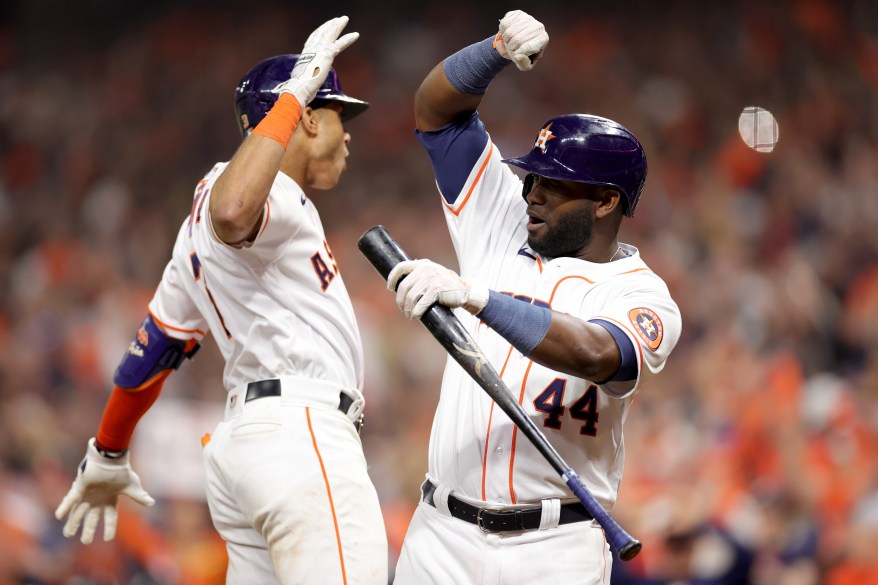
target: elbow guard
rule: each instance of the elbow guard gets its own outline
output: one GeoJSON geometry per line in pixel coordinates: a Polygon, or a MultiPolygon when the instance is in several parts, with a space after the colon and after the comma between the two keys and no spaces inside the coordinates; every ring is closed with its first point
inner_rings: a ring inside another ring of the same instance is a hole
{"type": "Polygon", "coordinates": [[[136,335],[115,371],[114,380],[115,385],[125,390],[136,390],[159,374],[167,370],[177,370],[185,359],[192,358],[200,346],[195,339],[183,340],[170,337],[156,324],[151,315],[147,315],[136,335]]]}

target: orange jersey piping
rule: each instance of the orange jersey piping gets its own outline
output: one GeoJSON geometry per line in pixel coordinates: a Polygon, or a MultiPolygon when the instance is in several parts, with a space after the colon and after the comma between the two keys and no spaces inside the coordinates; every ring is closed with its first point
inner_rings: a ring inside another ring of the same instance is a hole
{"type": "Polygon", "coordinates": [[[191,330],[183,329],[171,326],[165,323],[158,318],[152,311],[148,309],[148,313],[152,316],[153,320],[164,329],[168,329],[179,332],[184,333],[193,333],[202,336],[202,338],[207,333],[198,329],[191,330]]]}
{"type": "Polygon", "coordinates": [[[575,275],[569,275],[571,276],[566,276],[560,279],[555,285],[549,300],[549,304],[551,305],[558,288],[563,281],[570,279],[580,279],[585,281],[591,284],[595,284],[595,282],[583,276],[575,275]]]}
{"type": "Polygon", "coordinates": [[[476,186],[480,180],[488,163],[490,160],[493,149],[493,143],[490,143],[490,147],[487,155],[478,172],[463,201],[457,209],[445,202],[444,198],[442,199],[443,203],[453,215],[458,216],[466,205],[476,186]]]}
{"type": "MultiPolygon", "coordinates": [[[[516,425],[513,429],[509,471],[509,481],[510,499],[512,504],[516,504],[517,500],[515,495],[513,483],[513,476],[515,453],[518,427],[516,425]]],[[[524,375],[521,387],[519,399],[519,404],[523,406],[523,401],[528,378],[532,366],[534,362],[530,360],[524,375]]]]}
{"type": "MultiPolygon", "coordinates": [[[[482,500],[486,502],[486,474],[487,460],[489,449],[489,440],[493,414],[495,403],[492,401],[489,413],[489,419],[486,432],[484,454],[483,459],[482,480],[481,484],[482,490],[482,500]]],[[[501,380],[513,349],[511,345],[500,373],[501,380]]]]}
{"type": "Polygon", "coordinates": [[[343,583],[347,585],[345,566],[342,546],[336,513],[334,506],[329,480],[327,476],[324,464],[317,443],[315,435],[313,431],[310,415],[310,407],[305,407],[306,415],[309,432],[312,439],[314,450],[317,456],[326,487],[330,507],[337,541],[342,577],[343,583]]]}

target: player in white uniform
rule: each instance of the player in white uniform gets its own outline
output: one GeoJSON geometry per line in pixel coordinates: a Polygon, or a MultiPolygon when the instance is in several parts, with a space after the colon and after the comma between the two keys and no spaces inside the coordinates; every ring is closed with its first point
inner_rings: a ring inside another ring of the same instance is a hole
{"type": "MultiPolygon", "coordinates": [[[[622,474],[624,451],[622,428],[634,394],[643,378],[660,371],[681,333],[681,316],[664,282],[648,268],[635,247],[616,240],[622,217],[633,215],[647,175],[646,157],[637,139],[622,126],[606,118],[577,114],[559,116],[543,124],[528,155],[503,161],[475,111],[491,79],[512,60],[522,70],[530,69],[549,41],[543,25],[519,10],[503,17],[498,35],[463,49],[436,67],[422,83],[415,100],[417,135],[431,157],[461,275],[425,259],[403,262],[390,273],[388,283],[407,318],[419,318],[434,301],[457,309],[457,313],[520,403],[603,506],[613,508],[622,474]],[[518,166],[529,173],[523,183],[505,163],[518,166]]],[[[609,584],[612,557],[601,529],[535,448],[455,361],[448,359],[430,441],[429,471],[420,502],[405,539],[396,574],[396,584],[500,583],[609,584]]]]}
{"type": "Polygon", "coordinates": [[[357,39],[357,32],[339,37],[348,17],[332,19],[313,32],[300,55],[282,55],[260,62],[244,77],[236,92],[236,108],[245,141],[230,162],[217,164],[197,185],[191,212],[180,228],[173,254],[149,308],[149,313],[116,373],[114,390],[73,486],[55,514],[68,519],[63,534],[73,537],[83,523],[82,542],[90,543],[102,512],[105,541],[114,537],[118,494],[123,493],[148,506],[154,503],[129,465],[127,447],[136,423],[157,397],[166,376],[191,354],[208,331],[212,332],[225,359],[226,415],[204,447],[208,502],[214,525],[228,544],[228,584],[357,583],[387,584],[387,542],[377,495],[368,475],[358,431],[363,405],[363,350],[351,302],[326,239],[318,212],[300,186],[323,190],[335,187],[344,169],[350,138],[342,123],[369,105],[343,94],[331,65],[335,56],[357,39]]]}

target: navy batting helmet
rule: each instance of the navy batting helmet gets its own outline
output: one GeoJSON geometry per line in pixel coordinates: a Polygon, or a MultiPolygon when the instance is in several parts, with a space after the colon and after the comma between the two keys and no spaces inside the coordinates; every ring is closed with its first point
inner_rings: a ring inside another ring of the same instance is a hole
{"type": "MultiPolygon", "coordinates": [[[[242,135],[246,136],[265,116],[280,96],[277,87],[290,79],[290,74],[300,55],[294,54],[287,54],[272,57],[264,60],[252,68],[242,79],[236,88],[235,110],[242,135]]],[[[331,102],[339,102],[343,107],[342,120],[346,121],[368,109],[369,103],[348,96],[343,92],[336,72],[331,67],[325,81],[310,104],[313,109],[331,102]]]]}
{"type": "MultiPolygon", "coordinates": [[[[611,120],[597,116],[580,114],[569,114],[555,117],[545,123],[541,129],[530,153],[519,157],[504,159],[503,162],[517,166],[530,173],[552,179],[611,186],[619,189],[624,197],[624,215],[633,216],[645,183],[647,172],[647,161],[645,153],[637,138],[623,126],[611,120]]],[[[526,181],[524,196],[532,185],[532,181],[526,181]]]]}

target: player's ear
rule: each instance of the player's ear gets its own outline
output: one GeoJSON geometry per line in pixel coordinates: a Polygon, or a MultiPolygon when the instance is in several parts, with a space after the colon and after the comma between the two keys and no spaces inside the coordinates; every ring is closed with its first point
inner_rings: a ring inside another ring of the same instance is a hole
{"type": "Polygon", "coordinates": [[[319,113],[314,109],[309,106],[303,110],[302,117],[299,123],[298,127],[302,129],[307,135],[312,137],[317,135],[319,123],[319,113]]]}
{"type": "Polygon", "coordinates": [[[619,190],[614,188],[603,188],[598,193],[596,199],[595,214],[596,218],[602,218],[622,210],[623,205],[622,196],[619,190]]]}

